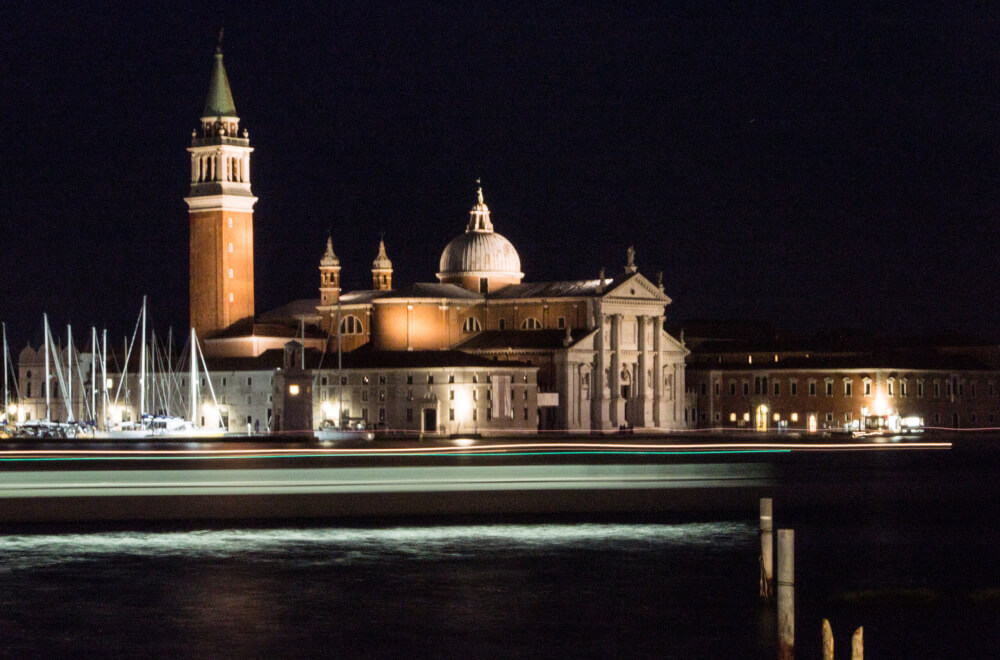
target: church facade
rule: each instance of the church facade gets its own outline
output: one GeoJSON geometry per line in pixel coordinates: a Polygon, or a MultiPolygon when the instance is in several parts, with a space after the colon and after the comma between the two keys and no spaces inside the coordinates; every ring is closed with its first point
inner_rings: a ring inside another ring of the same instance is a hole
{"type": "MultiPolygon", "coordinates": [[[[685,347],[664,330],[665,311],[670,302],[661,282],[653,283],[639,272],[630,247],[623,270],[613,277],[551,282],[527,282],[515,246],[495,229],[480,186],[466,226],[441,252],[435,282],[414,283],[394,288],[392,263],[382,240],[372,264],[372,289],[353,291],[341,290],[341,267],[331,235],[319,260],[319,298],[295,301],[254,318],[253,289],[253,196],[250,191],[250,148],[246,129],[238,138],[239,123],[221,56],[217,51],[201,128],[192,136],[189,204],[191,232],[191,322],[204,340],[205,352],[217,358],[254,358],[293,341],[328,354],[327,365],[354,351],[389,355],[401,352],[431,352],[468,355],[509,366],[520,363],[526,372],[511,377],[536,385],[529,428],[573,431],[684,428],[685,347]]],[[[322,388],[314,388],[315,421],[335,406],[323,399],[322,388]]],[[[381,413],[399,418],[398,411],[381,413]]]]}

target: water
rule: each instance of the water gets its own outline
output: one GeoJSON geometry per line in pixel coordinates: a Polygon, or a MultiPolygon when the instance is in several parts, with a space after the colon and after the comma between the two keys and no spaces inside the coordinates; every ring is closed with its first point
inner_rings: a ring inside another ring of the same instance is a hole
{"type": "Polygon", "coordinates": [[[756,529],[748,523],[717,522],[682,524],[585,524],[477,525],[375,529],[298,529],[96,533],[0,537],[0,649],[6,657],[61,657],[87,655],[126,657],[397,657],[401,655],[447,657],[733,657],[734,644],[752,658],[768,643],[752,613],[756,608],[756,529]]]}
{"type": "MultiPolygon", "coordinates": [[[[365,528],[299,527],[186,531],[111,531],[0,536],[0,656],[9,657],[275,658],[280,657],[516,657],[775,658],[773,611],[757,603],[757,529],[754,521],[729,522],[488,524],[365,528]]],[[[840,655],[846,653],[854,626],[864,625],[868,657],[945,658],[993,658],[1000,643],[1000,565],[995,558],[1000,532],[975,520],[918,521],[868,516],[858,522],[818,517],[796,521],[796,583],[798,659],[819,658],[820,617],[832,619],[840,655]]]]}

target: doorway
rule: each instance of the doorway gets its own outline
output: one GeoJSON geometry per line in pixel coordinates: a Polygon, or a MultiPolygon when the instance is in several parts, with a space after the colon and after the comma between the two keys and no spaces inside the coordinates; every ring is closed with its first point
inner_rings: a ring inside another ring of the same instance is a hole
{"type": "Polygon", "coordinates": [[[423,421],[422,430],[425,432],[429,432],[433,433],[437,431],[436,413],[436,409],[432,408],[425,408],[423,411],[423,421]]]}

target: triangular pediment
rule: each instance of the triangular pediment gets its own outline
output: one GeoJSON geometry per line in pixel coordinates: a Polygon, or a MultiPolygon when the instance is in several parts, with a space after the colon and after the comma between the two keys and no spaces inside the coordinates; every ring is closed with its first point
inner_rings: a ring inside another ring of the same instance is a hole
{"type": "Polygon", "coordinates": [[[656,285],[651,282],[640,273],[636,272],[611,288],[603,294],[602,298],[630,299],[639,300],[654,300],[668,305],[673,301],[656,285]]]}

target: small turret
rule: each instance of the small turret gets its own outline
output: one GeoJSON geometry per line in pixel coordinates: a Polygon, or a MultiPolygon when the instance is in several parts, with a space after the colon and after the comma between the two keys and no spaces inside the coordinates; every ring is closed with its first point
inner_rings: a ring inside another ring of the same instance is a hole
{"type": "Polygon", "coordinates": [[[384,243],[384,239],[380,238],[379,250],[372,267],[373,283],[373,288],[380,291],[392,289],[392,262],[387,256],[384,243]]]}
{"type": "Polygon", "coordinates": [[[332,242],[332,236],[328,236],[326,250],[321,258],[319,267],[321,280],[320,285],[321,305],[329,305],[338,303],[341,290],[340,283],[340,262],[333,249],[332,242]]]}

